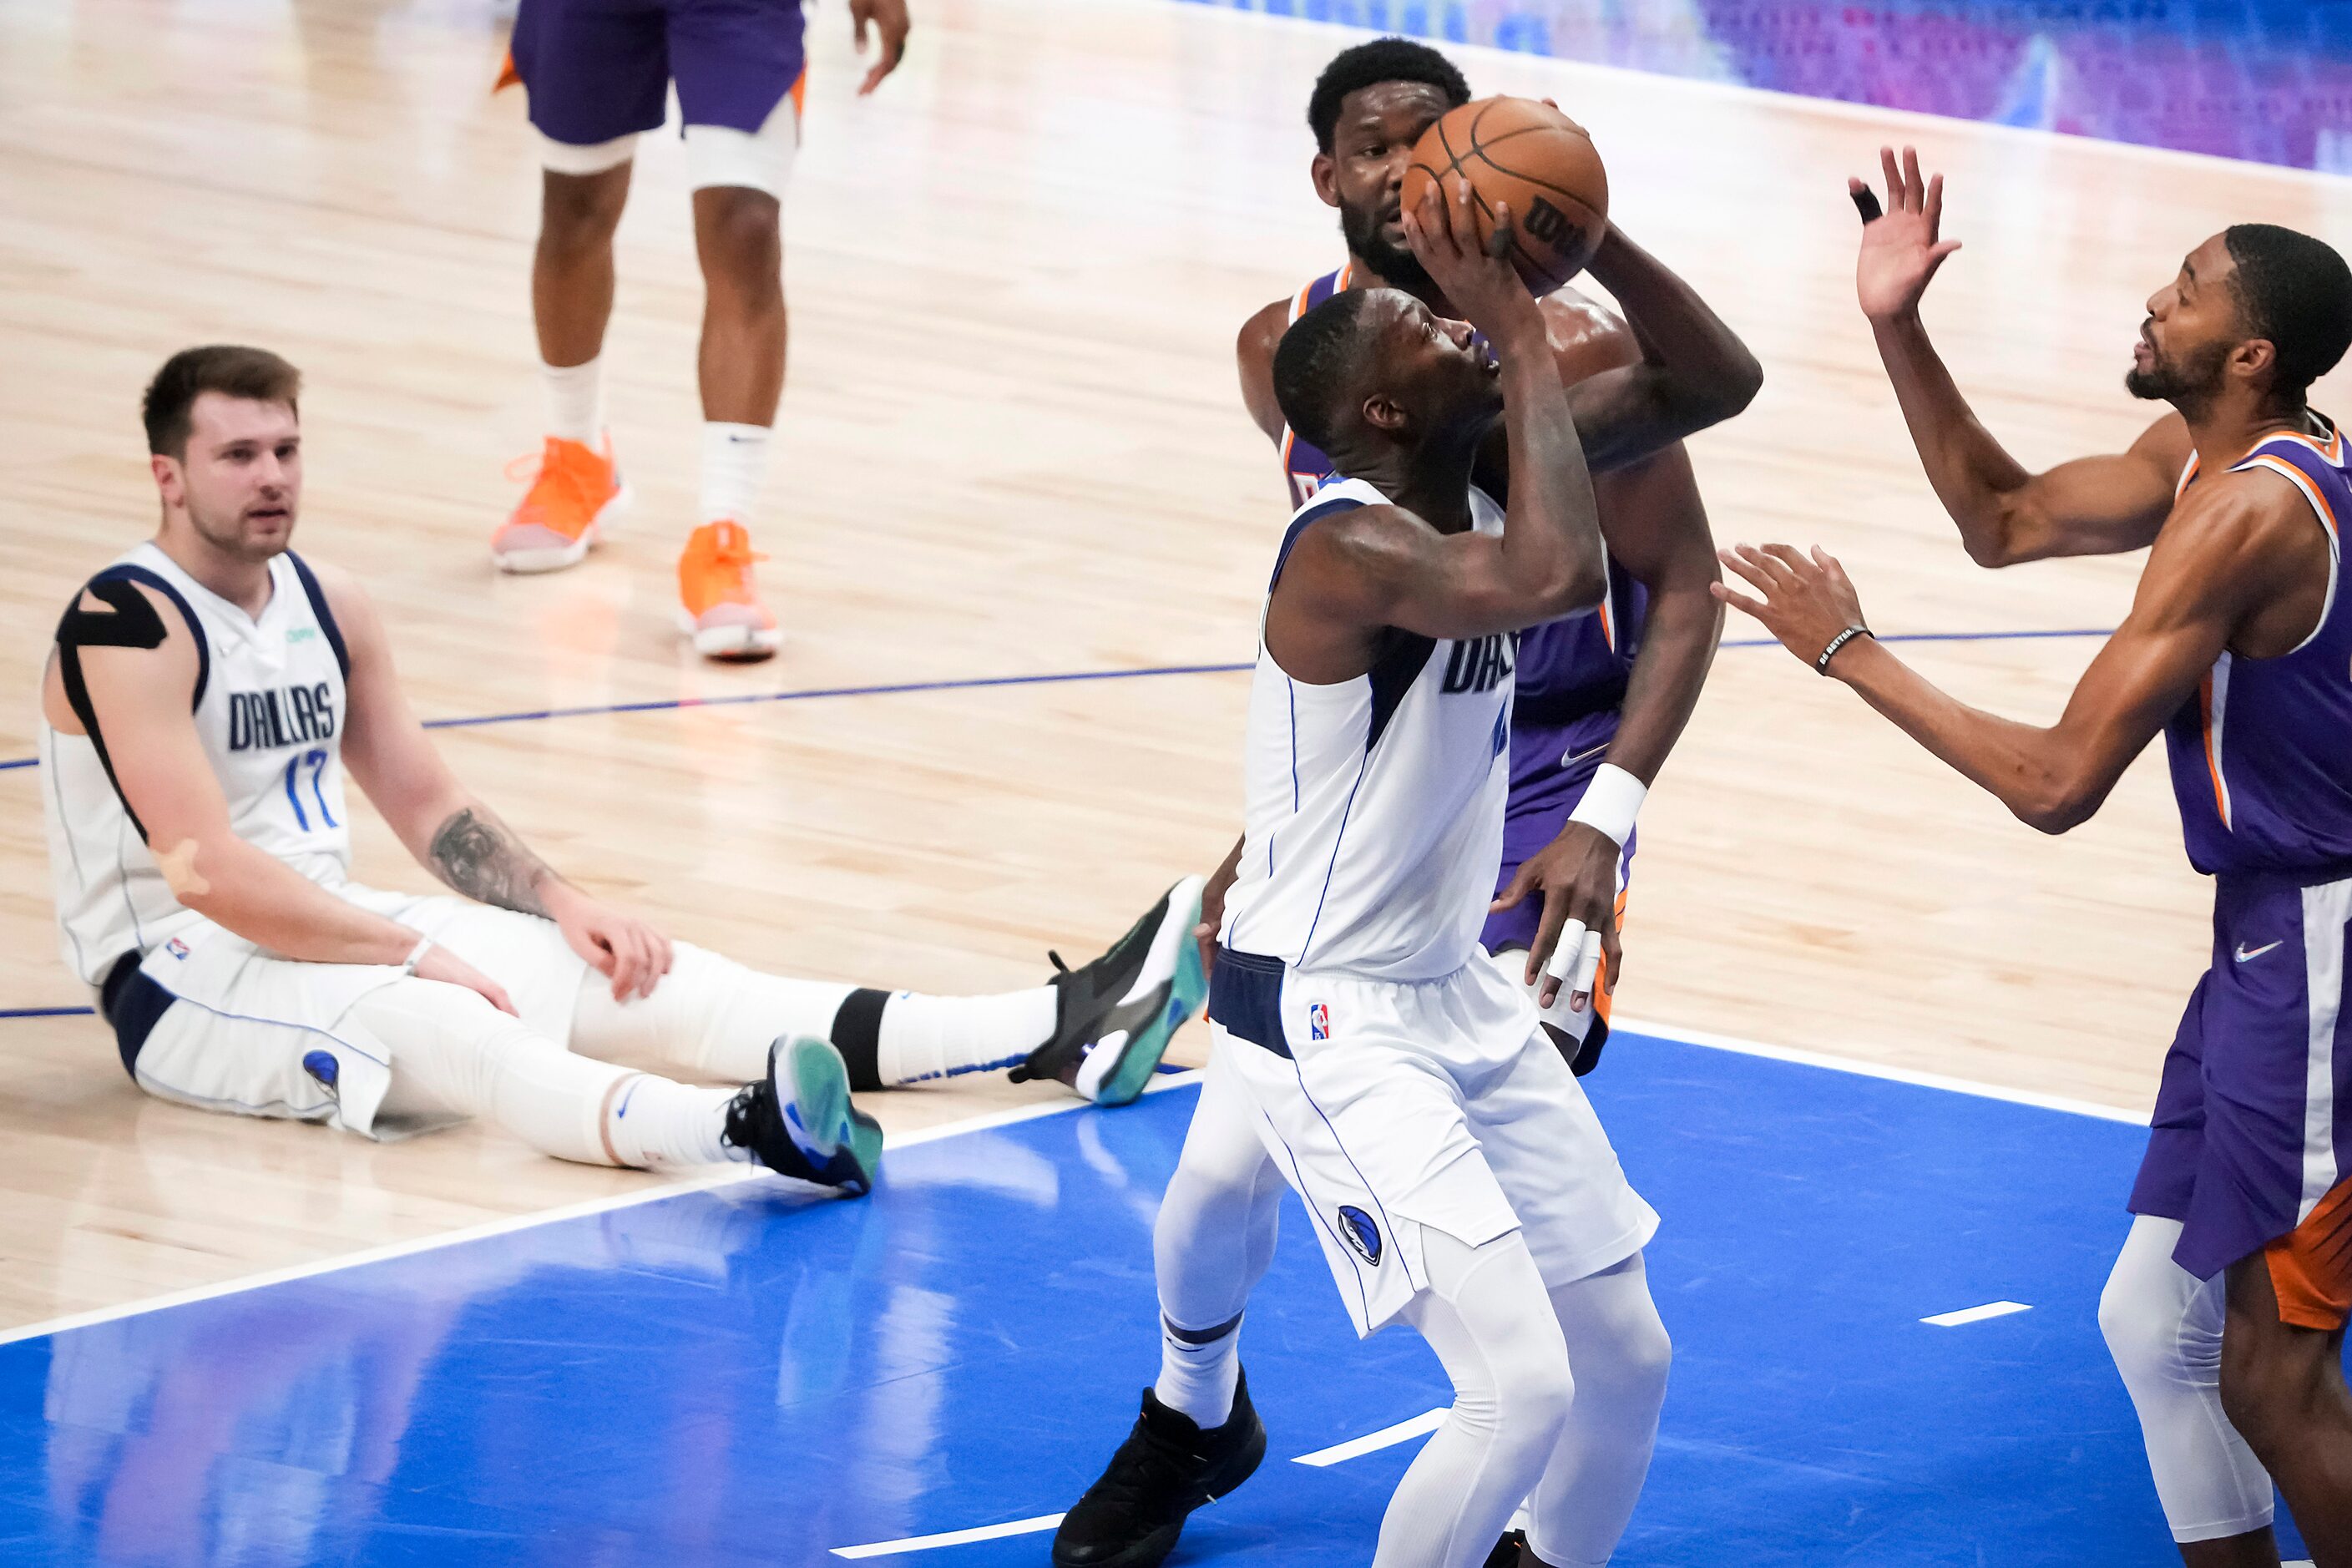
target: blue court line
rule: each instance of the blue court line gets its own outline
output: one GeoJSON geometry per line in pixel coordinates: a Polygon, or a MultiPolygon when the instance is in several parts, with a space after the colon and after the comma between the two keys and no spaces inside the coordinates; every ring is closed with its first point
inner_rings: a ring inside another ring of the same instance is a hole
{"type": "MultiPolygon", "coordinates": [[[[453,729],[567,718],[772,703],[851,697],[887,695],[1247,671],[1253,665],[1243,662],[1050,673],[855,686],[553,708],[430,720],[425,729],[453,729]]],[[[1957,642],[2091,637],[2109,636],[2108,628],[1890,634],[1877,639],[1885,642],[1957,642]]],[[[1776,647],[1772,638],[1726,640],[1720,646],[1726,648],[1776,647]]],[[[37,757],[0,760],[0,772],[37,767],[37,757]]]]}

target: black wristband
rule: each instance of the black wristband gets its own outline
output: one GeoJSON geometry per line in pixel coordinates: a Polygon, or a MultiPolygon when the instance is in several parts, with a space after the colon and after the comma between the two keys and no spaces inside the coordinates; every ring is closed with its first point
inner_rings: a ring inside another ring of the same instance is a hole
{"type": "Polygon", "coordinates": [[[1815,661],[1817,673],[1826,676],[1831,659],[1850,642],[1859,637],[1874,636],[1865,626],[1854,625],[1846,627],[1833,637],[1815,661]]]}

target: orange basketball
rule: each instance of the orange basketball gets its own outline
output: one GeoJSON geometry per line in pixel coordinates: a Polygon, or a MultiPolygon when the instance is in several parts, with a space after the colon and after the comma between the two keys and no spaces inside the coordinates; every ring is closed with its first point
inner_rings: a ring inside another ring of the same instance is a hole
{"type": "Polygon", "coordinates": [[[1482,241],[1492,232],[1492,212],[1497,204],[1507,205],[1516,231],[1512,259],[1532,291],[1539,296],[1557,289],[1585,267],[1607,232],[1608,188],[1605,169],[1586,131],[1559,110],[1533,100],[1498,96],[1467,102],[1445,114],[1419,139],[1402,187],[1404,210],[1413,211],[1431,182],[1459,174],[1473,190],[1482,241]]]}

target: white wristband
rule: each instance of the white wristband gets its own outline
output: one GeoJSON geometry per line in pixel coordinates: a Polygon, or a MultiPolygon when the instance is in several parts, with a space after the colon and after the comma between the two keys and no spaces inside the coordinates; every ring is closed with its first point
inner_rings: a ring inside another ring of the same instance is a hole
{"type": "Polygon", "coordinates": [[[413,975],[434,943],[430,938],[422,938],[399,966],[403,974],[413,975]]]}
{"type": "Polygon", "coordinates": [[[1649,787],[1625,769],[1605,763],[1599,766],[1569,820],[1590,826],[1622,847],[1631,834],[1649,787]]]}

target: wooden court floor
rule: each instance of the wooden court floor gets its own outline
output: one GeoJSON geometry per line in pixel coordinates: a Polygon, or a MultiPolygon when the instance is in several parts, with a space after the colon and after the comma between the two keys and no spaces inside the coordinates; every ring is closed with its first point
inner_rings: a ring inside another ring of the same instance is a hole
{"type": "MultiPolygon", "coordinates": [[[[844,15],[819,8],[805,144],[786,217],[793,365],[759,540],[789,641],[777,661],[740,671],[699,665],[670,632],[671,560],[693,504],[698,308],[678,145],[648,138],[622,238],[620,308],[608,345],[613,426],[640,501],[616,540],[562,577],[500,579],[484,545],[514,493],[499,468],[539,439],[526,283],[538,180],[517,96],[489,97],[503,24],[473,0],[63,0],[0,7],[0,648],[22,700],[0,707],[0,761],[33,754],[34,676],[64,595],[152,524],[134,400],[164,354],[202,340],[263,342],[304,367],[309,488],[299,547],[357,569],[385,606],[418,707],[428,717],[1245,661],[1284,490],[1234,388],[1233,332],[1249,310],[1337,263],[1336,226],[1307,185],[1306,91],[1347,32],[1152,0],[921,0],[907,67],[872,100],[856,100],[844,15]]],[[[1759,351],[1769,379],[1751,413],[1694,444],[1718,538],[1822,542],[1847,561],[1882,631],[2011,633],[2107,627],[2127,604],[2137,560],[1978,572],[1960,552],[1913,459],[1850,292],[1854,223],[1842,184],[1886,137],[1916,138],[1950,177],[1950,232],[1969,243],[1935,288],[1930,323],[1991,425],[2032,463],[2126,442],[2148,415],[2119,391],[2142,300],[2207,233],[2244,218],[2345,233],[2352,185],[2317,177],[1464,49],[1475,87],[1554,96],[1591,127],[1611,165],[1617,216],[1698,284],[1759,351]]],[[[446,731],[454,763],[562,868],[694,940],[773,969],[944,992],[1034,983],[1047,945],[1090,952],[1179,874],[1210,867],[1236,832],[1243,676],[1207,673],[641,710],[446,731]]],[[[1730,647],[1644,818],[1619,1006],[1628,1016],[2140,1110],[2203,951],[2206,889],[2184,864],[2159,762],[2144,758],[2097,821],[2060,841],[2038,837],[1776,648],[1730,647]]],[[[657,1178],[559,1164],[475,1129],[383,1147],[317,1129],[217,1119],[142,1099],[89,1017],[0,1021],[0,1328],[622,1192],[657,1178]]],[[[50,926],[36,768],[0,772],[0,1008],[80,1004],[50,926]]],[[[2052,715],[2095,643],[2062,637],[1921,645],[1917,661],[1971,699],[2022,717],[2052,715]]],[[[898,1129],[994,1110],[1036,1094],[993,1083],[881,1097],[898,1129]]],[[[425,887],[372,817],[360,834],[365,880],[425,887]]]]}

